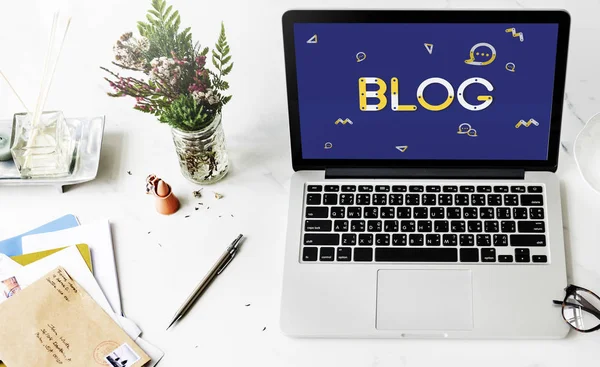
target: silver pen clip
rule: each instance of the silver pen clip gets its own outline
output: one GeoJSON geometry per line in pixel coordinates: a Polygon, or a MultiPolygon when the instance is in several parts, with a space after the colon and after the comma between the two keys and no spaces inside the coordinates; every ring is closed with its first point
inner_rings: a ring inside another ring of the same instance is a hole
{"type": "Polygon", "coordinates": [[[229,247],[230,256],[227,262],[224,264],[222,266],[217,272],[217,275],[220,275],[231,262],[236,255],[238,250],[238,248],[242,238],[242,235],[240,234],[229,247]]]}
{"type": "Polygon", "coordinates": [[[234,251],[231,255],[228,261],[218,270],[217,275],[220,275],[225,269],[232,261],[235,256],[236,252],[234,251]]]}

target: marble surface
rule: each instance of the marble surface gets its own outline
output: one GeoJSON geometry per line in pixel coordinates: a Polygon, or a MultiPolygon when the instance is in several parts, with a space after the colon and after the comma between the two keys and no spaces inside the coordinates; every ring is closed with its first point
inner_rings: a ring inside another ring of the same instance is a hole
{"type": "MultiPolygon", "coordinates": [[[[594,0],[563,1],[493,0],[370,1],[344,0],[171,1],[183,16],[183,23],[192,25],[195,38],[208,46],[216,40],[220,19],[225,20],[236,65],[230,79],[234,98],[223,114],[233,169],[227,178],[213,187],[206,187],[201,201],[191,197],[195,187],[180,176],[169,131],[153,118],[132,110],[132,100],[108,98],[100,66],[110,63],[113,43],[123,31],[133,30],[136,21],[142,18],[150,0],[71,1],[74,19],[47,108],[63,110],[67,116],[104,115],[108,116],[99,177],[93,182],[73,187],[61,195],[52,188],[0,187],[0,238],[8,237],[66,213],[76,214],[83,223],[107,217],[112,223],[124,310],[144,331],[145,338],[164,349],[167,354],[160,366],[202,365],[207,366],[464,366],[562,366],[574,364],[591,365],[599,360],[600,332],[590,335],[571,333],[566,339],[551,341],[338,340],[291,339],[280,334],[278,323],[287,200],[291,168],[280,17],[289,8],[499,8],[504,9],[567,8],[573,19],[558,176],[561,180],[569,282],[600,291],[600,196],[583,181],[573,159],[573,141],[587,119],[600,110],[600,54],[596,47],[600,39],[600,4],[594,0]],[[179,326],[165,333],[170,317],[228,243],[240,232],[249,237],[242,253],[179,326]],[[144,179],[151,172],[167,180],[182,200],[182,209],[174,216],[162,217],[154,213],[152,198],[144,194],[144,179]],[[212,191],[224,194],[224,199],[215,200],[212,191]]],[[[46,39],[42,30],[49,25],[50,0],[4,2],[0,34],[0,66],[27,101],[35,102],[46,39]]],[[[5,85],[0,82],[0,118],[8,118],[22,109],[5,85]]]]}

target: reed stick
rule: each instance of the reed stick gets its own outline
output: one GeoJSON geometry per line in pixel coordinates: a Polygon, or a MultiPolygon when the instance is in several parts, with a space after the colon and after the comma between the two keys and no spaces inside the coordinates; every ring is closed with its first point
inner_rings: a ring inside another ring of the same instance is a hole
{"type": "Polygon", "coordinates": [[[8,79],[4,73],[0,70],[0,74],[7,84],[21,104],[27,113],[30,113],[30,110],[29,110],[24,102],[17,92],[8,79]]]}

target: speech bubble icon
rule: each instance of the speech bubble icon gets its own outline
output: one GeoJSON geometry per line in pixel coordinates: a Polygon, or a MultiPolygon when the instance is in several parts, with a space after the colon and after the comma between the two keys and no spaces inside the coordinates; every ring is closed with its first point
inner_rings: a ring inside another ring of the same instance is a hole
{"type": "Polygon", "coordinates": [[[331,149],[333,146],[331,142],[326,142],[324,146],[324,149],[331,149]]]}
{"type": "Polygon", "coordinates": [[[488,43],[482,42],[474,45],[471,49],[469,53],[469,59],[464,61],[466,64],[479,66],[483,66],[491,64],[495,60],[496,56],[496,50],[492,45],[488,43]]]}
{"type": "Polygon", "coordinates": [[[464,124],[459,125],[458,129],[457,134],[468,134],[468,132],[472,129],[470,125],[471,124],[466,123],[462,123],[464,124]]]}
{"type": "Polygon", "coordinates": [[[365,60],[366,58],[366,53],[362,52],[358,52],[356,55],[356,58],[357,62],[361,62],[365,60]]]}
{"type": "Polygon", "coordinates": [[[505,66],[506,70],[510,71],[511,72],[515,72],[515,67],[516,67],[514,63],[510,62],[508,62],[505,66]]]}
{"type": "Polygon", "coordinates": [[[478,135],[477,136],[477,131],[474,129],[470,129],[467,133],[468,136],[473,137],[477,137],[478,135]]]}

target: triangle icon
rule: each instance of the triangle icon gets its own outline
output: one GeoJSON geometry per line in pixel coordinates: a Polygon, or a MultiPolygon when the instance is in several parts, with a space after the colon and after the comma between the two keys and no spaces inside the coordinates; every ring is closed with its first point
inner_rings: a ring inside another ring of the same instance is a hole
{"type": "Polygon", "coordinates": [[[406,151],[408,147],[409,146],[396,146],[395,148],[401,152],[402,153],[406,151]]]}
{"type": "Polygon", "coordinates": [[[306,43],[310,44],[314,44],[318,43],[318,38],[316,33],[315,35],[313,35],[309,40],[308,39],[306,43]]]}
{"type": "Polygon", "coordinates": [[[424,43],[424,45],[429,54],[432,54],[433,48],[433,44],[428,43],[424,43]]]}

